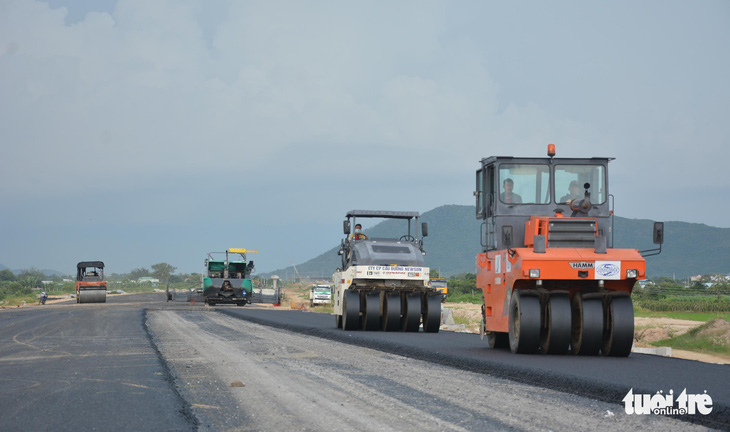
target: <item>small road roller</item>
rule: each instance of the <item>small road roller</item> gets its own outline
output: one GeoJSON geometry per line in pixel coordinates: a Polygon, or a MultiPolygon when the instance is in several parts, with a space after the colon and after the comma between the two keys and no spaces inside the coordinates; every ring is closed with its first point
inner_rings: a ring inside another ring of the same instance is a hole
{"type": "Polygon", "coordinates": [[[76,293],[77,303],[102,303],[106,302],[107,284],[104,278],[104,263],[101,261],[82,261],[77,264],[76,293]]]}
{"type": "MultiPolygon", "coordinates": [[[[428,285],[430,271],[424,262],[423,239],[418,237],[418,212],[354,210],[347,213],[343,226],[345,237],[338,252],[342,259],[342,267],[337,269],[333,276],[334,294],[334,311],[337,327],[346,330],[372,330],[418,332],[422,324],[423,332],[434,333],[439,331],[441,316],[441,291],[428,285]],[[358,227],[357,218],[379,218],[400,221],[401,228],[393,226],[393,237],[370,238],[357,230],[351,236],[351,226],[358,227]]],[[[428,235],[427,224],[420,225],[422,238],[428,235]]]]}

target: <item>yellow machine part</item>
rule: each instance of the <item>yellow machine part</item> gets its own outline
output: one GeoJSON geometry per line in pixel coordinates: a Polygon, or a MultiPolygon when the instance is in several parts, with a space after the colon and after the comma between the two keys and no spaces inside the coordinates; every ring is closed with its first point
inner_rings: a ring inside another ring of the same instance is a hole
{"type": "Polygon", "coordinates": [[[227,251],[230,253],[257,253],[257,251],[253,250],[249,250],[241,248],[231,248],[227,251]]]}

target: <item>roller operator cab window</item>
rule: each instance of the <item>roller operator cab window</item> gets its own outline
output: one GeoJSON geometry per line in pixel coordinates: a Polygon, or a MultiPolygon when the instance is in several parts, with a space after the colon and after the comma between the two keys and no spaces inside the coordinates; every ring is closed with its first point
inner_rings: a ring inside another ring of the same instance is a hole
{"type": "Polygon", "coordinates": [[[555,181],[556,203],[566,203],[573,199],[584,199],[587,183],[590,194],[590,199],[593,204],[601,204],[605,202],[607,197],[606,184],[606,170],[604,165],[555,165],[555,181]]]}
{"type": "Polygon", "coordinates": [[[541,164],[502,164],[499,168],[500,201],[507,204],[546,204],[551,203],[549,166],[541,164]]]}

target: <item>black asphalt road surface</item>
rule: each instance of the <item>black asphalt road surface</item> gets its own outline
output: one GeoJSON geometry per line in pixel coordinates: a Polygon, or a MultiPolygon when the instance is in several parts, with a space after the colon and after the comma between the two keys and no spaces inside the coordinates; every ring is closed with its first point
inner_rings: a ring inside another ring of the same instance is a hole
{"type": "Polygon", "coordinates": [[[622,405],[622,400],[632,387],[634,393],[654,394],[661,390],[666,394],[672,389],[677,397],[685,388],[688,394],[703,394],[706,390],[713,400],[713,410],[709,416],[698,415],[674,416],[692,422],[730,431],[730,365],[719,365],[687,360],[632,353],[628,358],[584,357],[568,355],[516,355],[506,350],[489,348],[479,335],[444,331],[437,333],[412,333],[369,331],[344,331],[336,328],[334,315],[289,310],[217,308],[220,312],[243,319],[292,331],[357,345],[462,369],[491,375],[622,405]]]}
{"type": "Polygon", "coordinates": [[[91,304],[61,303],[0,311],[0,429],[7,431],[183,431],[196,429],[196,420],[189,415],[189,409],[176,391],[154,345],[150,341],[144,325],[144,307],[165,304],[164,294],[107,296],[107,303],[91,304]]]}

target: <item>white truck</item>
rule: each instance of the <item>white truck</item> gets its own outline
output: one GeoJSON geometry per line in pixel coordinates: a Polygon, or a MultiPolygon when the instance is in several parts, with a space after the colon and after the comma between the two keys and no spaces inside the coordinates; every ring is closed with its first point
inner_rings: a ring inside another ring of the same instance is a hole
{"type": "MultiPolygon", "coordinates": [[[[441,318],[441,299],[439,290],[429,287],[429,269],[424,263],[423,240],[418,238],[418,212],[352,210],[346,214],[343,229],[345,236],[338,253],[342,256],[342,265],[333,275],[334,297],[334,311],[337,327],[346,330],[372,330],[417,332],[422,322],[424,332],[438,332],[441,318]],[[407,221],[407,233],[399,237],[374,238],[358,235],[351,236],[351,226],[356,225],[357,218],[374,218],[395,219],[407,221]]],[[[422,237],[428,236],[427,226],[425,222],[420,226],[422,237]]]]}
{"type": "Polygon", "coordinates": [[[332,288],[330,285],[322,284],[313,284],[310,290],[310,307],[320,304],[331,304],[332,300],[332,288]]]}

